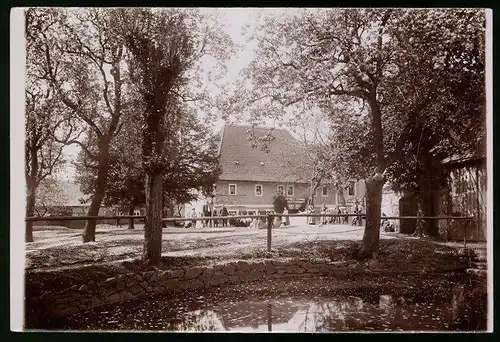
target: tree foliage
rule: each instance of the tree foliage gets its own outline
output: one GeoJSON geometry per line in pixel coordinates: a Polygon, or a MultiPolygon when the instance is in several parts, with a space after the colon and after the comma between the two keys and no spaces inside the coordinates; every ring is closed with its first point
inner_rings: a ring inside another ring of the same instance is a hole
{"type": "Polygon", "coordinates": [[[381,192],[391,166],[406,157],[416,131],[425,124],[430,126],[444,124],[439,141],[447,143],[437,146],[444,151],[453,140],[451,127],[470,132],[474,131],[473,122],[481,121],[469,111],[461,111],[451,118],[450,114],[462,105],[468,109],[478,107],[467,102],[471,97],[457,103],[457,85],[472,77],[476,86],[482,84],[481,77],[476,78],[476,71],[484,69],[484,12],[480,10],[462,9],[452,10],[424,9],[420,10],[400,9],[324,9],[295,11],[292,15],[279,18],[270,14],[256,31],[257,53],[244,75],[234,101],[242,105],[234,107],[239,111],[248,110],[256,120],[270,113],[280,119],[292,112],[295,116],[304,116],[316,106],[329,115],[334,138],[331,145],[335,157],[331,166],[333,170],[350,178],[364,179],[367,187],[367,221],[361,255],[367,257],[376,252],[379,236],[381,192]],[[251,83],[250,92],[243,85],[251,83]]]}

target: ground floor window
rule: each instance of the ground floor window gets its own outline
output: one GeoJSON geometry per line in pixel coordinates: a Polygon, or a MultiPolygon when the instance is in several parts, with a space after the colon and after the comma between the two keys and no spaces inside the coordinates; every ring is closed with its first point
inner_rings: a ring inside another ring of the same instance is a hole
{"type": "Polygon", "coordinates": [[[292,185],[288,185],[287,188],[287,195],[290,196],[294,196],[294,186],[292,185]]]}
{"type": "Polygon", "coordinates": [[[230,216],[234,216],[237,215],[237,211],[235,210],[229,210],[228,212],[230,216]]]}
{"type": "Polygon", "coordinates": [[[255,196],[262,196],[263,194],[263,186],[259,184],[258,184],[256,185],[255,186],[255,196]]]}

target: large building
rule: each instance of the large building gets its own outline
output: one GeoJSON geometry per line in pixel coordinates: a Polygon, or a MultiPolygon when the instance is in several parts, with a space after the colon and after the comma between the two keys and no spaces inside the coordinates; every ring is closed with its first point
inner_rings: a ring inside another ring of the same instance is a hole
{"type": "MultiPolygon", "coordinates": [[[[214,201],[216,208],[225,205],[231,215],[242,214],[265,214],[266,210],[271,210],[273,198],[279,190],[288,198],[289,208],[297,210],[306,200],[310,194],[310,183],[308,179],[308,172],[306,160],[306,153],[301,142],[296,139],[286,129],[274,129],[271,134],[274,139],[267,144],[267,150],[258,145],[253,147],[254,141],[248,137],[250,126],[242,126],[226,125],[222,130],[219,150],[222,173],[216,185],[214,193],[214,201]]],[[[345,191],[339,191],[329,184],[321,185],[314,194],[316,208],[325,204],[330,208],[337,206],[352,206],[357,201],[362,204],[365,190],[363,182],[353,182],[345,191]]],[[[261,139],[269,133],[269,129],[254,127],[253,132],[257,140],[261,139]]]]}

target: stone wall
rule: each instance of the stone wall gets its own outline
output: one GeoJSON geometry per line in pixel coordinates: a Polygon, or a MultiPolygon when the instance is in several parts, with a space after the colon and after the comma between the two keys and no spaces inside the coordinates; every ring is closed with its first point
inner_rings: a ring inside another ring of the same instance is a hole
{"type": "MultiPolygon", "coordinates": [[[[44,292],[40,298],[27,298],[31,306],[36,306],[38,313],[52,317],[61,317],[109,304],[114,304],[138,298],[151,294],[159,294],[172,291],[177,292],[190,289],[197,289],[226,284],[238,284],[261,280],[302,276],[320,276],[347,277],[359,274],[388,275],[395,274],[394,270],[385,269],[376,264],[367,265],[363,266],[355,261],[336,262],[318,261],[311,262],[294,260],[286,261],[265,260],[258,262],[250,262],[241,261],[206,267],[190,267],[176,268],[166,271],[160,269],[139,273],[127,273],[98,282],[91,280],[81,285],[74,285],[70,288],[58,292],[48,291],[44,292]]],[[[406,274],[420,274],[424,271],[417,269],[403,272],[406,274]]],[[[403,270],[395,273],[401,274],[403,270]]],[[[425,273],[433,272],[429,270],[425,273]]]]}

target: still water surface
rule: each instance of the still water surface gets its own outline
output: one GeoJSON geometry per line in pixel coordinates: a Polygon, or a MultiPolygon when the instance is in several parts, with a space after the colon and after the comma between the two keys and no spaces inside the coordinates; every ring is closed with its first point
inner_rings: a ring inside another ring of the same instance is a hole
{"type": "Polygon", "coordinates": [[[471,284],[457,284],[446,293],[435,293],[431,297],[410,295],[398,296],[389,293],[373,295],[365,292],[354,295],[344,295],[324,297],[313,295],[288,296],[284,294],[270,298],[266,296],[255,297],[229,298],[219,294],[194,294],[180,298],[153,297],[147,300],[135,301],[91,312],[77,314],[62,322],[58,328],[76,330],[92,329],[117,330],[159,330],[182,331],[246,331],[264,332],[268,331],[307,332],[357,331],[434,331],[451,330],[474,331],[486,329],[486,294],[479,291],[472,291],[471,284]]]}

